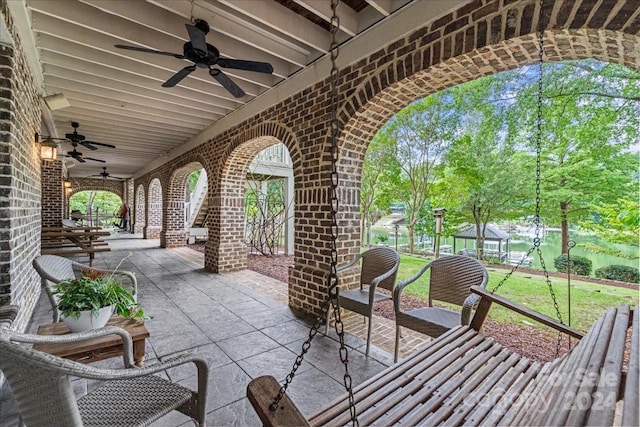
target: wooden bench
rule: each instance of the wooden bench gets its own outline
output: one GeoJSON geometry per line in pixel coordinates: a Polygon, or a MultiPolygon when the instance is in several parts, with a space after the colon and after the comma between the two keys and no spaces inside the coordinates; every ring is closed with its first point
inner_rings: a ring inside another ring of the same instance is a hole
{"type": "Polygon", "coordinates": [[[109,236],[110,232],[97,230],[93,227],[64,227],[43,227],[41,233],[41,253],[44,255],[58,255],[63,256],[79,254],[87,254],[89,257],[89,265],[91,266],[97,252],[102,252],[109,251],[108,242],[102,239],[102,237],[109,236]]]}
{"type": "MultiPolygon", "coordinates": [[[[640,426],[638,408],[638,363],[640,347],[639,313],[624,306],[606,311],[572,350],[556,360],[543,364],[523,357],[503,347],[479,332],[492,303],[499,304],[579,339],[582,334],[547,317],[474,286],[473,291],[482,297],[470,326],[459,326],[449,331],[409,357],[354,388],[354,397],[360,425],[536,425],[613,425],[617,406],[622,405],[622,418],[616,424],[640,426]],[[629,372],[623,372],[623,358],[626,347],[626,335],[632,320],[629,372]]],[[[268,409],[280,386],[273,377],[259,377],[249,384],[247,394],[264,425],[350,425],[349,402],[344,395],[306,420],[287,396],[275,412],[268,409]]]]}

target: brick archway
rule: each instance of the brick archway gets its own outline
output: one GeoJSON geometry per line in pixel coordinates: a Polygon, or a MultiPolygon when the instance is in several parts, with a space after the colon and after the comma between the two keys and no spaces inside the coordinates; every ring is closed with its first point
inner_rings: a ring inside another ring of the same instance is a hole
{"type": "MultiPolygon", "coordinates": [[[[352,97],[353,105],[344,107],[345,112],[357,107],[355,112],[345,124],[340,140],[339,171],[341,182],[340,198],[344,201],[341,206],[344,228],[345,241],[360,242],[359,188],[362,165],[369,143],[375,134],[394,114],[414,101],[444,89],[481,77],[535,63],[538,61],[539,45],[536,35],[529,34],[521,37],[516,37],[464,53],[424,69],[419,69],[412,73],[412,59],[419,53],[413,52],[397,59],[395,67],[382,67],[372,72],[371,77],[363,82],[352,97]],[[383,80],[389,85],[378,92],[371,90],[383,80]],[[400,79],[404,73],[408,76],[400,79]]],[[[583,29],[579,30],[549,30],[544,33],[545,62],[592,58],[610,62],[616,62],[631,68],[640,69],[638,57],[628,55],[630,45],[640,46],[640,38],[614,32],[583,29]]],[[[342,255],[355,256],[360,245],[356,244],[341,252],[342,255]]],[[[428,47],[422,50],[423,54],[429,51],[428,47]]]]}
{"type": "Polygon", "coordinates": [[[223,161],[222,166],[218,174],[208,174],[209,184],[209,240],[206,245],[205,254],[205,268],[216,272],[233,271],[246,268],[246,248],[243,241],[244,235],[244,196],[246,176],[250,162],[259,151],[277,143],[282,143],[288,148],[293,164],[294,183],[300,171],[300,156],[295,135],[291,130],[274,122],[266,122],[251,128],[237,136],[222,157],[223,161]]]}
{"type": "Polygon", "coordinates": [[[183,165],[177,165],[177,167],[172,173],[170,177],[164,201],[163,229],[160,235],[160,243],[161,247],[177,247],[186,245],[187,236],[186,236],[184,211],[185,205],[185,194],[187,178],[194,171],[204,168],[205,162],[201,159],[197,158],[190,161],[185,160],[183,165]]]}
{"type": "Polygon", "coordinates": [[[162,230],[163,204],[162,186],[160,181],[157,177],[150,181],[148,189],[147,207],[146,212],[148,213],[146,224],[144,228],[143,233],[145,239],[159,239],[162,230]]]}
{"type": "Polygon", "coordinates": [[[86,178],[74,178],[71,180],[72,186],[68,194],[67,200],[73,195],[82,191],[107,191],[115,194],[124,200],[124,183],[120,181],[86,178]]]}

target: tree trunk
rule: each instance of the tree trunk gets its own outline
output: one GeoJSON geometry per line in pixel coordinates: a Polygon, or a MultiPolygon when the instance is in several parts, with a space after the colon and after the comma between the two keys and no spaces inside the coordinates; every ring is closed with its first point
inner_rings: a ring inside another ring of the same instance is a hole
{"type": "Polygon", "coordinates": [[[560,202],[561,218],[561,254],[568,254],[569,229],[568,216],[569,202],[563,202],[560,202]]]}

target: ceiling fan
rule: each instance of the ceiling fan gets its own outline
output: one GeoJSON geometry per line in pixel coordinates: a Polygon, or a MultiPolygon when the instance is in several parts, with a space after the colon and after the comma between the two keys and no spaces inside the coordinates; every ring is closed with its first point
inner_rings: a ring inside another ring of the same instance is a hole
{"type": "Polygon", "coordinates": [[[193,65],[187,66],[179,71],[162,84],[163,87],[173,87],[197,68],[209,68],[209,74],[235,97],[239,98],[244,96],[245,92],[238,86],[225,74],[219,69],[213,66],[272,74],[273,70],[270,63],[222,58],[218,49],[213,45],[206,43],[205,37],[211,28],[205,20],[196,19],[193,25],[185,23],[190,41],[183,44],[183,54],[178,54],[133,46],[121,45],[114,45],[117,48],[164,55],[191,61],[193,65]]]}
{"type": "Polygon", "coordinates": [[[71,142],[74,148],[74,152],[78,144],[79,144],[90,150],[97,150],[98,146],[110,148],[116,148],[114,145],[91,141],[86,140],[85,136],[78,133],[76,129],[80,126],[78,122],[70,122],[74,130],[73,133],[66,133],[64,138],[45,138],[48,140],[58,141],[71,142]]]}
{"type": "Polygon", "coordinates": [[[91,177],[95,177],[100,176],[104,179],[111,178],[121,180],[125,179],[126,178],[118,177],[114,176],[107,172],[106,167],[102,167],[103,171],[102,172],[98,174],[90,175],[91,177]]]}
{"type": "Polygon", "coordinates": [[[62,156],[65,157],[69,157],[81,163],[87,162],[85,161],[88,160],[105,163],[105,161],[100,159],[92,158],[83,156],[82,154],[83,153],[76,150],[78,143],[72,142],[73,150],[68,152],[62,156]]]}

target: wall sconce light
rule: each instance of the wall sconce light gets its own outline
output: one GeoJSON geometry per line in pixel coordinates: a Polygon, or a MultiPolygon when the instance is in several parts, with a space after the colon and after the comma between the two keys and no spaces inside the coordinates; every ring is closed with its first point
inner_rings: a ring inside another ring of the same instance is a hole
{"type": "Polygon", "coordinates": [[[35,135],[35,142],[40,144],[40,153],[41,159],[46,160],[55,160],[57,156],[57,146],[49,140],[47,140],[40,142],[38,132],[35,135]]]}
{"type": "Polygon", "coordinates": [[[63,181],[63,187],[66,189],[70,189],[72,187],[72,183],[69,179],[63,181]]]}

